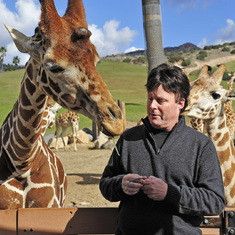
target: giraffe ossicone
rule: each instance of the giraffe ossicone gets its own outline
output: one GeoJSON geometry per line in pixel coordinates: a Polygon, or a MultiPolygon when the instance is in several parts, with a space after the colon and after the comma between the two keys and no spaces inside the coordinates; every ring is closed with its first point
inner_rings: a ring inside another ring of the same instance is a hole
{"type": "Polygon", "coordinates": [[[204,65],[197,78],[192,84],[189,99],[189,105],[187,108],[188,113],[187,114],[189,117],[198,118],[203,120],[209,137],[215,145],[221,168],[223,179],[225,192],[226,204],[228,206],[235,206],[235,150],[234,145],[227,123],[226,119],[227,119],[224,108],[225,103],[232,100],[235,100],[235,89],[229,90],[224,89],[221,85],[222,78],[224,73],[226,69],[222,63],[219,68],[210,75],[208,73],[208,66],[204,65]]]}
{"type": "Polygon", "coordinates": [[[54,101],[66,109],[83,114],[97,123],[106,135],[120,135],[123,131],[123,114],[111,95],[105,83],[97,71],[95,66],[99,58],[95,47],[90,41],[90,32],[87,26],[83,4],[81,0],[69,0],[67,9],[63,17],[58,16],[53,0],[40,0],[41,6],[41,16],[39,25],[35,30],[34,36],[28,37],[13,28],[6,26],[20,52],[29,54],[30,58],[26,65],[24,78],[21,83],[20,94],[12,110],[6,118],[0,130],[0,209],[11,209],[31,207],[63,207],[65,199],[67,184],[67,178],[62,164],[59,158],[45,143],[42,136],[42,121],[48,97],[52,97],[54,101]]]}

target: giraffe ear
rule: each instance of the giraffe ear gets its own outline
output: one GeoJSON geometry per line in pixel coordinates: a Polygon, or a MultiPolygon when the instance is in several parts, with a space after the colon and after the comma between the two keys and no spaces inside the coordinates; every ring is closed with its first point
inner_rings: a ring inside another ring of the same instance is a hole
{"type": "Polygon", "coordinates": [[[230,100],[233,101],[235,100],[235,89],[228,91],[227,94],[227,100],[230,101],[230,100]]]}
{"type": "Polygon", "coordinates": [[[33,37],[28,37],[22,33],[17,30],[10,27],[4,24],[6,28],[10,34],[18,50],[23,53],[27,53],[34,57],[38,57],[39,56],[37,51],[38,46],[38,42],[35,42],[33,39],[33,37]]]}
{"type": "Polygon", "coordinates": [[[10,34],[18,50],[23,53],[28,53],[26,49],[22,46],[22,42],[24,42],[24,45],[27,40],[27,37],[23,34],[17,30],[10,27],[5,24],[4,24],[6,28],[10,34]]]}

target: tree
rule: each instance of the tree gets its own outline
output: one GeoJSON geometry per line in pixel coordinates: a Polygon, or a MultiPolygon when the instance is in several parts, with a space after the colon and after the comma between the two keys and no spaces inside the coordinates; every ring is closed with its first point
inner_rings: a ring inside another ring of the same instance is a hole
{"type": "Polygon", "coordinates": [[[3,70],[3,62],[4,58],[6,55],[7,50],[6,49],[5,47],[1,47],[0,50],[0,62],[2,72],[3,70]]]}
{"type": "Polygon", "coordinates": [[[16,68],[20,62],[20,58],[17,56],[16,55],[13,59],[13,63],[15,67],[16,68]]]}
{"type": "Polygon", "coordinates": [[[155,67],[159,65],[164,62],[165,62],[163,45],[162,40],[162,20],[161,15],[160,0],[142,0],[142,4],[143,16],[144,22],[145,36],[147,47],[148,70],[149,72],[155,67]]]}

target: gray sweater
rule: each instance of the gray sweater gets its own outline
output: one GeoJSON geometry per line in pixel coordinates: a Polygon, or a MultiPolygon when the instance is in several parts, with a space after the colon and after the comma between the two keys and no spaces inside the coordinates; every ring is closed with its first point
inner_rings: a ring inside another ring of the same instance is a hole
{"type": "Polygon", "coordinates": [[[223,185],[220,167],[216,151],[214,146],[210,139],[204,135],[185,125],[184,116],[180,116],[179,121],[168,136],[161,148],[157,146],[149,123],[148,118],[144,119],[144,125],[134,127],[124,132],[118,141],[117,146],[120,156],[119,156],[115,148],[104,171],[100,183],[100,188],[101,192],[106,199],[112,201],[120,201],[118,220],[118,229],[116,234],[134,235],[165,235],[202,234],[199,227],[204,215],[216,215],[222,212],[225,202],[223,185]],[[152,175],[160,178],[168,184],[168,189],[166,197],[163,201],[155,201],[148,198],[141,190],[138,194],[131,196],[125,194],[122,189],[121,184],[123,176],[129,173],[135,173],[147,177],[152,175]]]}

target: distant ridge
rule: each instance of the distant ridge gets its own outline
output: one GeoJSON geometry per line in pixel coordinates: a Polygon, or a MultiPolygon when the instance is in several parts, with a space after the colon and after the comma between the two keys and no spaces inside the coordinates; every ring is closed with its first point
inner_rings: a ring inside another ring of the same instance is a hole
{"type": "Polygon", "coordinates": [[[185,52],[185,51],[200,50],[202,49],[200,48],[195,45],[191,43],[186,43],[182,45],[177,47],[168,47],[164,48],[164,52],[166,53],[167,52],[176,52],[176,53],[181,51],[185,52]]]}
{"type": "MultiPolygon", "coordinates": [[[[168,47],[164,48],[164,52],[166,53],[167,52],[176,53],[182,51],[182,52],[196,50],[201,50],[201,48],[200,48],[195,45],[191,43],[186,43],[176,47],[168,47]]],[[[102,58],[106,59],[110,59],[116,57],[130,56],[132,57],[145,56],[146,54],[146,50],[137,50],[135,51],[134,51],[126,53],[122,53],[115,55],[109,55],[102,58]]]]}

